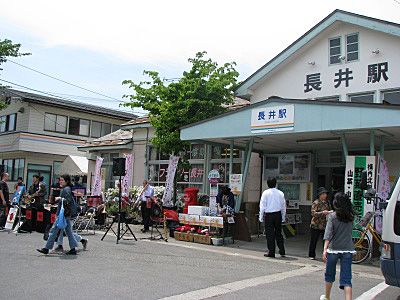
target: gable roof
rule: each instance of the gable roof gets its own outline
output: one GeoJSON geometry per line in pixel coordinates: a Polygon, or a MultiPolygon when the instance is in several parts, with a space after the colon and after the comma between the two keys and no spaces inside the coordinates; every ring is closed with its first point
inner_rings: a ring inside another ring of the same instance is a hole
{"type": "Polygon", "coordinates": [[[238,86],[235,92],[236,96],[248,99],[250,98],[249,88],[261,80],[270,72],[278,66],[317,36],[324,30],[334,23],[339,21],[359,26],[384,33],[400,37],[400,24],[361,15],[337,9],[331,13],[281,52],[259,69],[251,75],[238,86]]]}
{"type": "Polygon", "coordinates": [[[77,111],[81,111],[93,114],[105,116],[112,117],[122,120],[130,120],[138,117],[137,115],[119,110],[112,109],[105,107],[93,105],[82,102],[67,100],[63,98],[50,97],[18,90],[10,89],[5,89],[3,93],[8,96],[15,97],[21,97],[23,101],[51,106],[66,108],[77,111]]]}

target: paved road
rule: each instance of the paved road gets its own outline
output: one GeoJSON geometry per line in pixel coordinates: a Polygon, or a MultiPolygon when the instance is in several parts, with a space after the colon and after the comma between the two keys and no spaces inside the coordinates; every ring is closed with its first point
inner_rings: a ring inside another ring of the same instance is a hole
{"type": "MultiPolygon", "coordinates": [[[[168,243],[142,240],[135,241],[122,241],[120,245],[115,245],[115,237],[107,236],[103,242],[100,241],[101,235],[89,236],[88,251],[80,251],[76,258],[53,253],[45,257],[34,250],[43,246],[42,235],[36,233],[20,235],[8,234],[0,231],[0,270],[2,277],[0,284],[0,299],[50,299],[56,297],[60,299],[104,299],[112,297],[116,299],[203,299],[213,297],[217,299],[245,299],[250,297],[254,300],[259,299],[318,299],[323,291],[323,264],[290,257],[285,259],[266,259],[258,252],[200,245],[172,241],[168,243]]],[[[354,299],[382,282],[382,278],[378,269],[373,267],[356,266],[354,278],[354,299]]],[[[385,290],[375,299],[397,299],[400,290],[390,288],[385,290]]],[[[340,289],[334,288],[333,299],[342,299],[340,289]]]]}

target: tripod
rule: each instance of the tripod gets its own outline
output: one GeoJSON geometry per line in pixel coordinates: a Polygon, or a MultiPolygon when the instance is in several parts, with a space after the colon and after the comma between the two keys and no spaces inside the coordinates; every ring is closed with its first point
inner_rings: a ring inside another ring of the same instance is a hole
{"type": "Polygon", "coordinates": [[[118,217],[114,217],[112,222],[110,226],[107,229],[101,240],[102,241],[110,230],[116,235],[117,239],[116,243],[118,244],[125,234],[129,231],[133,237],[137,242],[137,239],[135,235],[126,222],[126,214],[125,212],[121,212],[122,190],[122,177],[120,174],[119,179],[119,206],[117,216],[118,217]],[[118,225],[117,227],[117,231],[116,233],[112,227],[116,221],[118,225]],[[125,226],[127,228],[124,228],[124,224],[125,226]]]}

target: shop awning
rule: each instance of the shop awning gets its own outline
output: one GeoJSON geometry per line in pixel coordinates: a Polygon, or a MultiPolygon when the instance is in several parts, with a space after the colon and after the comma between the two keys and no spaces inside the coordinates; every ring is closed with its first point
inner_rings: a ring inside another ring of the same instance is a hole
{"type": "Polygon", "coordinates": [[[60,173],[62,174],[75,175],[84,176],[82,175],[87,175],[88,169],[88,159],[85,157],[77,156],[73,156],[69,155],[64,161],[61,166],[60,173]]]}
{"type": "Polygon", "coordinates": [[[385,137],[385,149],[392,147],[400,147],[400,106],[387,104],[373,104],[309,100],[302,100],[275,98],[270,99],[253,104],[241,109],[193,124],[181,128],[181,140],[224,144],[229,145],[233,140],[235,147],[244,149],[253,137],[254,143],[252,148],[254,152],[281,153],[303,151],[309,151],[315,149],[342,149],[341,137],[345,136],[349,149],[369,149],[372,132],[374,137],[385,137]],[[293,108],[293,117],[286,122],[268,123],[269,118],[278,119],[280,111],[287,114],[293,108]],[[265,119],[266,123],[259,123],[265,119]]]}

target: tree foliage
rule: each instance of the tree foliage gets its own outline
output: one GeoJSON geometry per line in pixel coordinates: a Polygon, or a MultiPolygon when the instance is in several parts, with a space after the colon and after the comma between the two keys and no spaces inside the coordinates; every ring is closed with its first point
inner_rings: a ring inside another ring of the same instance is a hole
{"type": "Polygon", "coordinates": [[[220,114],[226,111],[226,106],[233,102],[234,96],[233,91],[237,85],[237,78],[239,74],[235,69],[236,62],[226,63],[222,66],[206,57],[207,52],[198,52],[194,58],[187,59],[191,65],[190,70],[183,72],[182,77],[178,80],[174,82],[168,83],[161,79],[159,73],[155,71],[143,71],[150,78],[146,81],[143,81],[137,84],[130,80],[126,80],[122,83],[127,85],[135,91],[132,95],[123,96],[132,100],[124,106],[140,107],[149,112],[150,121],[155,130],[155,136],[151,142],[162,152],[168,154],[174,153],[176,154],[187,149],[188,143],[180,140],[180,128],[186,125],[200,121],[220,114]]]}
{"type": "MultiPolygon", "coordinates": [[[[0,71],[2,70],[1,65],[6,62],[8,57],[17,57],[27,55],[29,55],[29,53],[19,53],[21,45],[19,44],[13,44],[11,40],[6,39],[2,40],[0,38],[0,71]]],[[[0,99],[0,110],[4,108],[6,106],[5,102],[0,99]]],[[[1,87],[1,82],[0,84],[0,89],[1,87]]]]}

